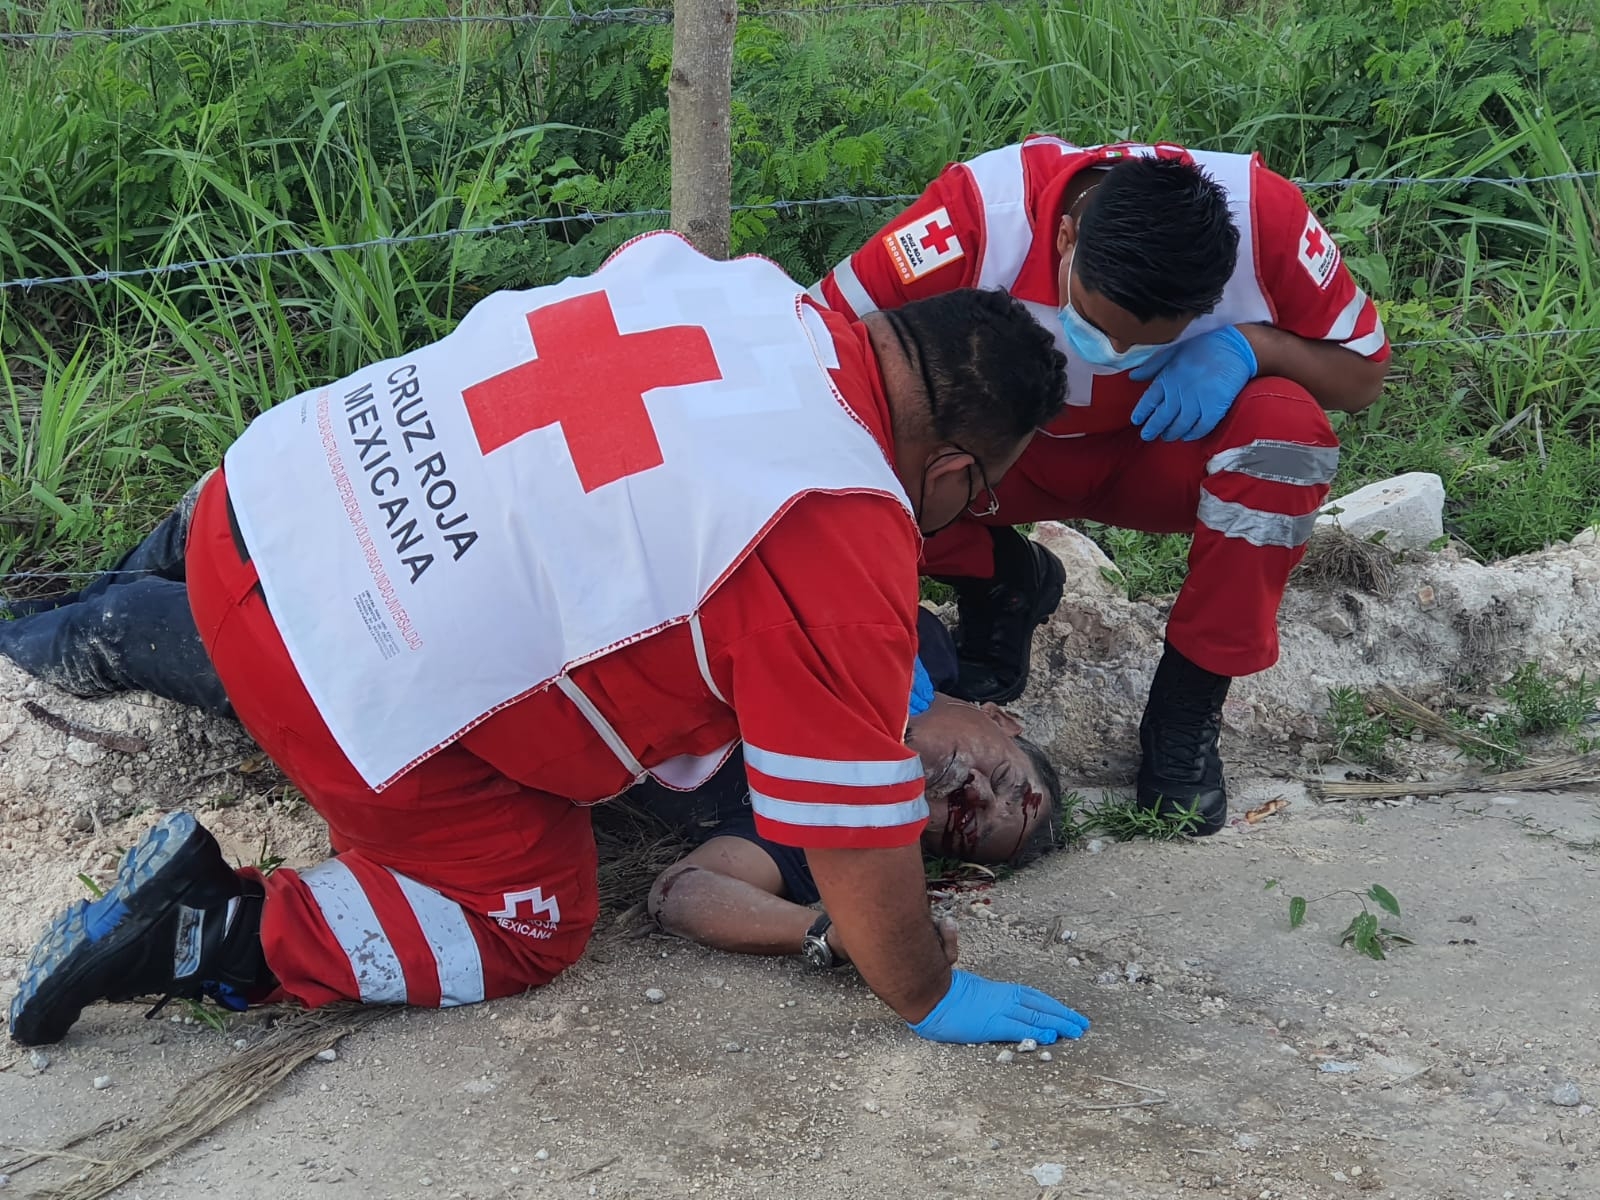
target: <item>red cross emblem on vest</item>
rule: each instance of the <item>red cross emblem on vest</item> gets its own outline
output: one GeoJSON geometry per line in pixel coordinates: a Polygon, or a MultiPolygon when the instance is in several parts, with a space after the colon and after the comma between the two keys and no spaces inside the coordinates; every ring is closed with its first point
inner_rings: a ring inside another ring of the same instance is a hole
{"type": "Polygon", "coordinates": [[[619,331],[607,294],[602,290],[549,304],[526,314],[537,358],[463,389],[462,395],[481,450],[486,456],[531,431],[559,424],[584,493],[661,465],[665,461],[643,396],[652,389],[715,381],[723,378],[708,336],[702,326],[682,325],[624,334],[619,331]]]}

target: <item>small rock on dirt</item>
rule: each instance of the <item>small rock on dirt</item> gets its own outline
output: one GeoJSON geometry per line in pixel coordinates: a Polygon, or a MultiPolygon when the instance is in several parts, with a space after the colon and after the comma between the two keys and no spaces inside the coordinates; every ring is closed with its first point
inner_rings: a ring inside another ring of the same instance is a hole
{"type": "Polygon", "coordinates": [[[1550,1097],[1550,1102],[1555,1105],[1563,1107],[1578,1107],[1582,1102],[1582,1093],[1578,1085],[1570,1081],[1566,1081],[1557,1085],[1552,1091],[1550,1097]]]}
{"type": "Polygon", "coordinates": [[[547,1161],[550,1156],[547,1149],[540,1149],[533,1156],[536,1161],[547,1161]]]}
{"type": "Polygon", "coordinates": [[[41,1050],[34,1049],[29,1053],[29,1062],[33,1069],[39,1072],[45,1071],[51,1065],[51,1060],[48,1054],[41,1050]]]}
{"type": "Polygon", "coordinates": [[[1442,518],[1445,496],[1442,480],[1434,473],[1412,472],[1367,485],[1329,504],[1317,520],[1317,525],[1336,525],[1364,542],[1381,533],[1384,547],[1408,550],[1425,550],[1443,534],[1442,518]]]}
{"type": "Polygon", "coordinates": [[[1038,1050],[1038,1042],[1032,1038],[1026,1038],[1017,1043],[1016,1050],[1019,1053],[1031,1053],[1038,1050]]]}
{"type": "Polygon", "coordinates": [[[744,1048],[741,1044],[735,1041],[730,1041],[723,1044],[723,1049],[725,1053],[735,1054],[743,1052],[744,1048]]]}
{"type": "Polygon", "coordinates": [[[1139,983],[1146,978],[1145,968],[1139,962],[1131,962],[1125,965],[1124,974],[1129,984],[1139,983]]]}
{"type": "Polygon", "coordinates": [[[995,1061],[998,1063],[1007,1064],[1013,1062],[1015,1058],[1015,1054],[1010,1050],[1002,1050],[997,1055],[995,1061]]]}
{"type": "Polygon", "coordinates": [[[645,990],[644,997],[649,1004],[660,1004],[665,1002],[667,998],[666,994],[662,989],[653,987],[645,990]]]}
{"type": "Polygon", "coordinates": [[[1065,1174],[1065,1166],[1055,1163],[1039,1163],[1028,1172],[1040,1186],[1046,1188],[1055,1186],[1061,1183],[1065,1174]]]}
{"type": "Polygon", "coordinates": [[[317,1053],[315,1057],[317,1061],[328,1063],[337,1061],[338,1057],[337,1049],[329,1048],[317,1053]]]}
{"type": "Polygon", "coordinates": [[[1053,1055],[1048,1051],[1041,1051],[1039,1055],[1039,1061],[1044,1062],[1049,1062],[1053,1061],[1053,1055]]]}
{"type": "Polygon", "coordinates": [[[1354,1062],[1330,1061],[1324,1061],[1319,1064],[1318,1069],[1320,1073],[1341,1074],[1347,1074],[1354,1073],[1359,1070],[1359,1064],[1354,1062]]]}
{"type": "Polygon", "coordinates": [[[121,775],[113,779],[110,785],[112,791],[117,795],[126,797],[132,795],[137,788],[131,776],[121,775]]]}
{"type": "Polygon", "coordinates": [[[92,1083],[92,1087],[96,1090],[104,1090],[110,1087],[112,1082],[111,1077],[106,1075],[94,1077],[92,1083]]]}

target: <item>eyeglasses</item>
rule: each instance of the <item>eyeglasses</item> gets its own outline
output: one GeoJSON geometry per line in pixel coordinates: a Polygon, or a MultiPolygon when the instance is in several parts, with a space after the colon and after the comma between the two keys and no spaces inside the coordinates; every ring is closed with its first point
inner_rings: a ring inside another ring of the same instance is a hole
{"type": "Polygon", "coordinates": [[[981,462],[974,454],[969,469],[969,489],[970,497],[966,507],[967,514],[976,518],[992,516],[998,511],[999,503],[997,494],[990,484],[981,462]],[[976,468],[982,486],[973,492],[971,488],[971,471],[976,468]]]}

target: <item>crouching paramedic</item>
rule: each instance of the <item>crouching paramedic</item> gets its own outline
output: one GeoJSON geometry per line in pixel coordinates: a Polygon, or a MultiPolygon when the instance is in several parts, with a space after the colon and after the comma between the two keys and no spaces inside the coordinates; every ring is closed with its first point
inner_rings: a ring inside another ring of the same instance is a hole
{"type": "MultiPolygon", "coordinates": [[[[919,837],[928,815],[921,762],[902,740],[914,653],[919,535],[993,503],[990,489],[1064,400],[1064,362],[1034,318],[1002,292],[963,291],[859,323],[821,309],[767,260],[708,261],[671,233],[630,242],[592,276],[486,298],[442,341],[280,404],[252,423],[196,498],[182,566],[163,577],[186,592],[196,635],[236,716],[327,820],[337,857],[305,870],[230,871],[211,836],[186,813],[167,815],[129,852],[110,893],[60,915],[34,950],[11,1008],[11,1036],[25,1044],[56,1041],[96,999],[206,994],[236,1007],[277,994],[314,1006],[341,999],[426,1006],[468,1004],[545,983],[580,956],[598,912],[595,848],[587,808],[646,777],[692,789],[742,743],[764,835],[805,849],[819,889],[867,984],[923,1037],[959,1041],[1080,1035],[1084,1019],[1039,991],[950,970],[923,898],[919,837]]],[[[73,603],[17,621],[73,623],[73,603]]],[[[127,656],[111,686],[145,686],[127,656]]],[[[95,639],[60,638],[63,653],[96,654],[95,639]]],[[[174,621],[128,635],[182,640],[174,621]]]]}
{"type": "Polygon", "coordinates": [[[1127,144],[1080,148],[1054,137],[1038,136],[948,167],[910,207],[812,289],[815,296],[853,318],[963,286],[1005,286],[1053,331],[1069,362],[1069,409],[1043,429],[1001,489],[994,514],[960,522],[926,546],[924,569],[957,589],[963,694],[1003,704],[1026,686],[1032,633],[1060,602],[1063,564],[1011,527],[1027,521],[1080,518],[1153,532],[1193,533],[1188,576],[1173,607],[1143,718],[1137,799],[1149,808],[1196,813],[1202,834],[1222,828],[1227,804],[1218,740],[1221,710],[1231,679],[1269,668],[1278,657],[1277,614],[1289,574],[1301,557],[1337,465],[1339,447],[1324,410],[1359,411],[1376,399],[1387,369],[1389,345],[1374,305],[1348,273],[1337,246],[1292,183],[1269,170],[1258,156],[1127,144]]]}

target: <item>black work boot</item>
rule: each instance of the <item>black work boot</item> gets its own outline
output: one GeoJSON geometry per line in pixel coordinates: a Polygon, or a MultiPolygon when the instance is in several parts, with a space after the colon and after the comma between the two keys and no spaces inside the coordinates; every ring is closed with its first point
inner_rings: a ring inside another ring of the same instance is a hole
{"type": "Polygon", "coordinates": [[[1156,672],[1140,728],[1142,760],[1138,774],[1136,800],[1142,806],[1169,817],[1193,811],[1199,823],[1189,831],[1198,837],[1214,834],[1226,824],[1227,806],[1222,763],[1218,747],[1223,705],[1232,679],[1197,667],[1168,643],[1156,672]]]}
{"type": "Polygon", "coordinates": [[[170,999],[209,996],[225,1007],[242,1011],[248,993],[272,985],[259,940],[263,889],[260,881],[240,878],[228,867],[213,836],[185,812],[165,816],[127,853],[114,886],[100,899],[76,902],[58,916],[33,950],[10,1010],[11,1038],[27,1046],[60,1041],[90,1002],[156,995],[163,997],[150,1016],[170,999]]]}
{"type": "Polygon", "coordinates": [[[1061,600],[1065,578],[1065,567],[1053,553],[1009,526],[988,529],[994,541],[995,576],[986,580],[944,578],[957,592],[959,623],[956,638],[960,661],[959,684],[962,697],[975,702],[1004,704],[1020,696],[1028,680],[1033,631],[1051,616],[1061,600]]]}

